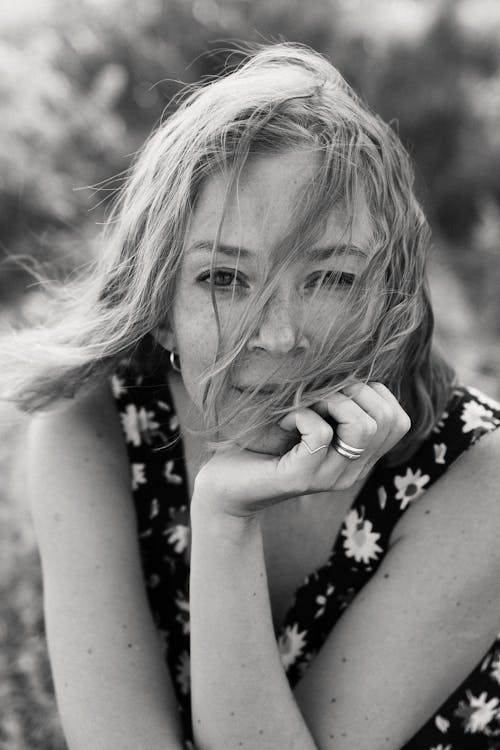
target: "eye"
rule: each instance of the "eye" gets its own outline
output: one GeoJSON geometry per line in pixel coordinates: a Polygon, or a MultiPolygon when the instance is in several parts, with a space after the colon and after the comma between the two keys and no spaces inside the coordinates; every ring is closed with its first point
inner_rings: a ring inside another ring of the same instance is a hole
{"type": "Polygon", "coordinates": [[[227,288],[237,286],[242,286],[244,282],[243,278],[233,269],[214,269],[214,271],[207,270],[199,276],[197,280],[201,282],[210,284],[212,279],[215,287],[222,288],[227,288]]]}
{"type": "Polygon", "coordinates": [[[333,271],[325,272],[321,271],[312,275],[306,285],[306,288],[315,287],[319,285],[324,288],[330,289],[336,287],[347,288],[353,285],[356,278],[354,274],[343,272],[333,271]]]}

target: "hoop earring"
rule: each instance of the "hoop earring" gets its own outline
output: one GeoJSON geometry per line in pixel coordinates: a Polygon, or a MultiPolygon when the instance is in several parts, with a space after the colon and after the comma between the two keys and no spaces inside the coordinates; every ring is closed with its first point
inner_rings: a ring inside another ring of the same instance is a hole
{"type": "Polygon", "coordinates": [[[172,369],[176,372],[181,372],[180,360],[178,356],[174,351],[171,351],[170,354],[169,358],[172,369]]]}

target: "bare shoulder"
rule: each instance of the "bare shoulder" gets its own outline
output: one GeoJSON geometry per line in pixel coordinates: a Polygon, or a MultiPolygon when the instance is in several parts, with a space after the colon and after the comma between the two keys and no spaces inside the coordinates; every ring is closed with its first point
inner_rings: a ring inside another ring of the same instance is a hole
{"type": "Polygon", "coordinates": [[[404,537],[409,538],[416,536],[428,539],[430,544],[438,542],[437,536],[460,540],[469,544],[480,543],[482,551],[497,554],[500,562],[500,549],[496,541],[500,532],[500,428],[484,435],[452,464],[441,478],[434,483],[408,510],[399,521],[394,530],[391,541],[393,543],[404,537]]]}
{"type": "Polygon", "coordinates": [[[69,524],[74,518],[74,531],[85,524],[84,516],[91,508],[98,522],[103,521],[106,514],[119,513],[128,517],[128,523],[132,522],[132,508],[130,486],[130,468],[118,415],[109,384],[101,382],[69,401],[65,402],[48,412],[35,416],[29,424],[26,447],[26,485],[30,507],[37,532],[50,536],[51,521],[64,515],[69,524]],[[103,498],[106,502],[98,503],[96,498],[103,498]]]}
{"type": "Polygon", "coordinates": [[[34,416],[28,430],[28,449],[45,443],[49,450],[51,446],[72,448],[76,445],[83,447],[90,439],[109,452],[115,452],[117,456],[125,456],[123,442],[118,415],[109,383],[105,381],[101,381],[92,387],[80,393],[73,399],[64,401],[48,412],[41,413],[34,416]]]}

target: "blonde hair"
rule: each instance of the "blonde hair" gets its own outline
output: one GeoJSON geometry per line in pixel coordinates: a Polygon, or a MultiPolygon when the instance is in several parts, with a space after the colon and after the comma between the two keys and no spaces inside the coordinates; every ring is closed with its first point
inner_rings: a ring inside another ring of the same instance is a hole
{"type": "MultiPolygon", "coordinates": [[[[204,406],[208,437],[220,443],[219,429],[234,415],[221,398],[252,330],[259,324],[277,284],[279,272],[321,234],[327,214],[339,204],[345,212],[347,241],[361,190],[365,196],[373,227],[373,255],[366,269],[347,294],[343,312],[318,338],[320,345],[307,353],[284,383],[279,396],[262,394],[257,404],[248,396],[235,406],[246,419],[246,430],[233,437],[243,443],[255,428],[277,420],[294,404],[308,405],[356,380],[380,380],[393,390],[412,419],[412,429],[392,458],[407,456],[434,426],[450,395],[453,372],[432,350],[433,319],[425,277],[425,263],[430,241],[428,226],[413,191],[413,173],[407,154],[393,130],[363,104],[334,67],[324,57],[306,47],[288,43],[260,47],[248,53],[243,62],[229,74],[188,87],[180,94],[176,111],[157,127],[136,157],[121,192],[114,202],[103,238],[103,252],[81,277],[52,289],[57,303],[50,323],[2,338],[0,348],[3,370],[0,393],[29,412],[46,407],[63,397],[71,397],[85,384],[112,374],[122,359],[131,356],[168,317],[175,297],[176,278],[182,263],[186,231],[201,188],[207,178],[224,170],[229,176],[227,199],[250,158],[297,149],[310,149],[315,159],[314,175],[298,200],[295,224],[272,252],[272,271],[234,330],[220,337],[216,360],[205,374],[204,406]]],[[[215,239],[212,259],[215,263],[219,238],[215,239]]],[[[212,286],[212,298],[217,319],[217,300],[212,286]]]]}

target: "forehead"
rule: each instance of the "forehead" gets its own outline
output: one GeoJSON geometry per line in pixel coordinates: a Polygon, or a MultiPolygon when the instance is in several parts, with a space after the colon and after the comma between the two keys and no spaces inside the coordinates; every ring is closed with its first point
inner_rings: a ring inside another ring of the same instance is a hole
{"type": "MultiPolygon", "coordinates": [[[[220,242],[235,245],[240,245],[256,251],[269,248],[287,233],[296,213],[296,204],[312,179],[317,168],[317,157],[311,150],[296,150],[274,155],[252,157],[242,171],[226,203],[220,242]]],[[[223,172],[207,179],[201,189],[189,228],[187,240],[188,244],[200,240],[214,240],[224,208],[229,182],[229,175],[223,172]]],[[[364,194],[360,191],[354,211],[352,229],[352,242],[368,250],[372,227],[364,194]]],[[[339,240],[344,235],[349,218],[342,206],[333,207],[326,219],[324,238],[332,241],[339,240]]]]}

